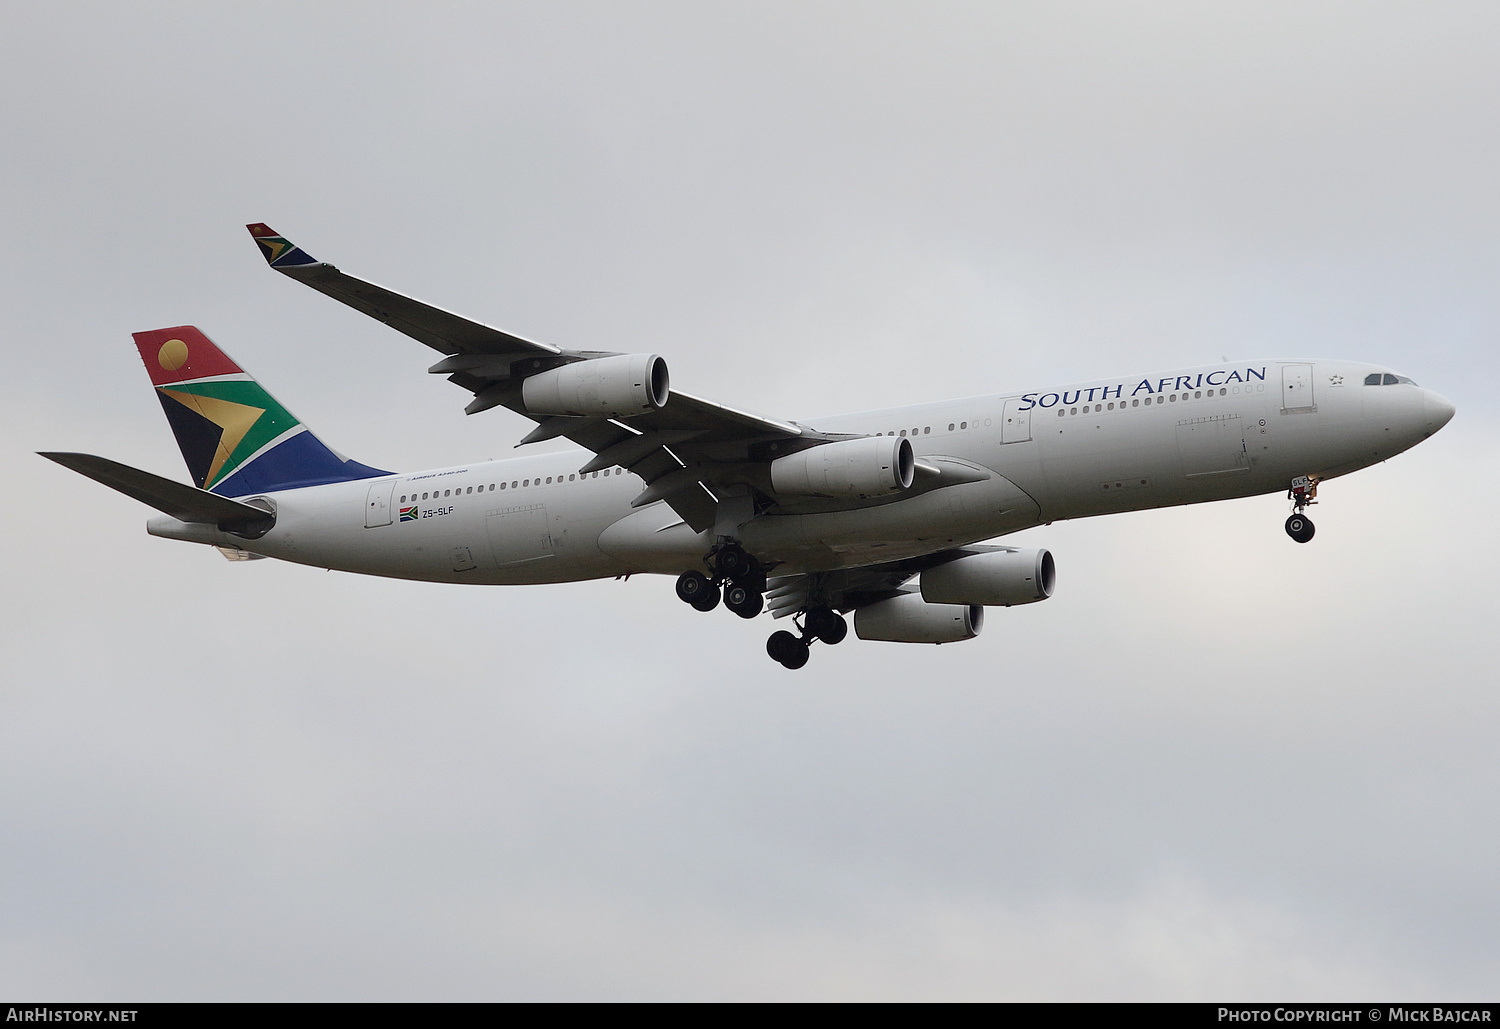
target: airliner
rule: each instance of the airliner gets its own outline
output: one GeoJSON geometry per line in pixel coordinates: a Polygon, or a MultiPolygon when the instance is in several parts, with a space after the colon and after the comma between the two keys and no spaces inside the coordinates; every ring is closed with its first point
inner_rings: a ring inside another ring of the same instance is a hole
{"type": "Polygon", "coordinates": [[[1446,425],[1456,410],[1448,400],[1389,369],[1358,361],[1299,359],[1237,361],[806,420],[768,417],[675,390],[662,356],[567,349],[510,334],[350,276],[310,255],[262,223],[248,230],[271,268],[389,325],[442,355],[429,369],[470,393],[468,415],[504,406],[536,424],[516,446],[563,438],[582,449],[405,473],[380,470],[333,451],[194,326],[136,332],[133,337],[195,484],[190,486],[97,456],[73,452],[41,455],[155,508],[148,534],[214,546],[233,561],[270,558],[349,572],[435,582],[518,585],[654,574],[675,576],[678,598],[702,613],[722,605],[740,618],[792,619],[766,642],[767,654],[789,670],[807,664],[811,643],[839,644],[852,626],[860,640],[941,644],[978,636],[986,609],[1046,601],[1055,591],[1055,561],[1049,550],[985,542],[1052,521],[1285,492],[1291,507],[1284,531],[1298,544],[1311,541],[1318,484],[1400,454],[1446,425]]]}

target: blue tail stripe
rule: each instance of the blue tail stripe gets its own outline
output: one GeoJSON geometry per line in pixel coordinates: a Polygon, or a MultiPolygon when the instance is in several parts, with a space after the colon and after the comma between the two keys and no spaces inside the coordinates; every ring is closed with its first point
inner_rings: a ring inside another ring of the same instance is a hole
{"type": "Polygon", "coordinates": [[[342,460],[308,430],[289,438],[253,460],[213,486],[211,492],[229,497],[385,476],[393,473],[373,468],[352,460],[342,460]]]}

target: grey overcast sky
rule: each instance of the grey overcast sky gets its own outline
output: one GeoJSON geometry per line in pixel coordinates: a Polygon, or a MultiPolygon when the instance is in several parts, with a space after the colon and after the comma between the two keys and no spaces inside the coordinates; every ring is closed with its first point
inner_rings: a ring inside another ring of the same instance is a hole
{"type": "Polygon", "coordinates": [[[0,995],[31,999],[1097,999],[1490,998],[1500,989],[1500,778],[1496,615],[1500,300],[1500,7],[1491,2],[343,4],[7,4],[0,13],[0,347],[0,582],[0,995]],[[788,675],[763,656],[768,624],[686,611],[665,578],[532,588],[466,588],[380,581],[270,562],[234,566],[209,549],[146,537],[143,507],[33,456],[40,448],[89,451],[187,479],[128,334],[135,329],[197,323],[337,448],[381,467],[408,469],[509,454],[525,423],[503,410],[470,419],[422,346],[266,270],[242,225],[262,220],[342,268],[514,331],[569,346],[664,353],[683,389],[794,418],[1252,356],[1347,356],[1392,366],[1455,400],[1458,418],[1414,452],[1324,487],[1314,544],[1289,543],[1282,497],[1051,525],[1011,538],[1055,552],[1061,585],[1050,603],[993,613],[979,640],[943,648],[847,643],[788,675]]]}

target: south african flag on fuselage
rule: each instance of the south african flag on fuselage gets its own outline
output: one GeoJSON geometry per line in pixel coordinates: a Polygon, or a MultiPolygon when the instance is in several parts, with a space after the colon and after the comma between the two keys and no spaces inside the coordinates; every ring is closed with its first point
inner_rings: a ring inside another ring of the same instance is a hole
{"type": "Polygon", "coordinates": [[[408,507],[403,507],[399,508],[399,521],[404,522],[418,520],[418,509],[415,505],[408,507]]]}

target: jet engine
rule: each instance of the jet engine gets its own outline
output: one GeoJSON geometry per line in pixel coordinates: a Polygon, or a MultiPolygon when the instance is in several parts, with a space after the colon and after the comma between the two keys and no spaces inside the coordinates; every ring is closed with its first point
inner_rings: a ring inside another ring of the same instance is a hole
{"type": "Polygon", "coordinates": [[[907,593],[856,609],[854,620],[856,634],[859,639],[908,643],[931,643],[936,644],[966,640],[976,637],[982,629],[984,608],[976,604],[928,604],[918,593],[907,593]]]}
{"type": "Polygon", "coordinates": [[[874,436],[822,444],[775,460],[769,465],[773,489],[779,494],[804,495],[859,499],[901,492],[911,486],[915,469],[915,460],[910,442],[906,437],[874,436]]]}
{"type": "Polygon", "coordinates": [[[625,417],[662,408],[670,396],[668,368],[664,358],[649,354],[628,354],[576,362],[527,377],[522,383],[522,399],[529,413],[542,414],[608,417],[625,417]]]}
{"type": "Polygon", "coordinates": [[[1018,550],[971,554],[923,571],[920,577],[920,589],[922,598],[932,604],[975,604],[987,606],[1009,606],[1046,600],[1052,595],[1055,584],[1055,562],[1047,549],[1018,550]]]}

